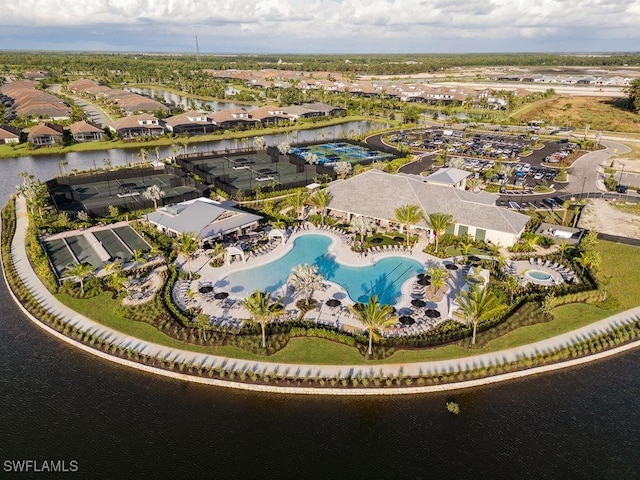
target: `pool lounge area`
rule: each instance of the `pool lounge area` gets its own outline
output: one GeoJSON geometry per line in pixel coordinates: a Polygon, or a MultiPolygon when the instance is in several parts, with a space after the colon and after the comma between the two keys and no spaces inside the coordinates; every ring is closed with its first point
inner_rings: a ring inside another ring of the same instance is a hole
{"type": "Polygon", "coordinates": [[[431,302],[416,303],[417,299],[424,298],[425,288],[416,282],[426,267],[436,264],[442,265],[442,261],[423,253],[420,245],[414,248],[411,255],[401,249],[384,251],[366,256],[353,251],[340,232],[330,227],[316,227],[308,225],[290,232],[285,244],[279,242],[264,255],[249,256],[245,263],[239,260],[219,268],[209,266],[208,257],[205,253],[191,260],[192,269],[200,274],[200,278],[187,284],[183,282],[173,290],[174,301],[182,308],[200,307],[204,314],[210,315],[211,323],[235,329],[248,314],[240,302],[257,289],[263,289],[282,299],[287,315],[284,320],[296,318],[300,313],[295,303],[302,297],[285,283],[292,267],[301,263],[316,264],[324,277],[323,288],[315,291],[314,296],[319,307],[306,313],[304,319],[350,331],[361,331],[363,326],[352,314],[349,307],[359,301],[365,301],[375,293],[382,301],[394,307],[398,321],[385,335],[407,335],[419,333],[421,329],[426,330],[449,318],[454,295],[465,282],[462,270],[451,270],[448,291],[439,303],[431,302]],[[407,322],[401,324],[401,317],[407,322]]]}

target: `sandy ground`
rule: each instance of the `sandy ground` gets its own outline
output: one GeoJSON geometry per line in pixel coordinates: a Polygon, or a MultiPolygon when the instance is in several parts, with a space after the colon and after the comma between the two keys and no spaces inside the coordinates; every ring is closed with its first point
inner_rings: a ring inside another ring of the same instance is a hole
{"type": "Polygon", "coordinates": [[[578,227],[593,230],[602,233],[640,239],[640,216],[624,213],[610,205],[611,202],[601,199],[592,199],[583,211],[578,227]]]}

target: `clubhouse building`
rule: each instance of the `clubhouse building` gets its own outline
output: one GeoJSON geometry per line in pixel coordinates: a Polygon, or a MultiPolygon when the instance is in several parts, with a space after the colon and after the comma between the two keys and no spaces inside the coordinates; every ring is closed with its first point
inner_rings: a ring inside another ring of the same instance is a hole
{"type": "MultiPolygon", "coordinates": [[[[377,225],[384,227],[397,222],[395,218],[395,209],[403,205],[418,205],[424,212],[425,216],[434,213],[442,213],[451,215],[455,223],[445,232],[459,236],[469,235],[478,240],[487,241],[507,247],[516,243],[529,220],[528,216],[496,206],[499,195],[481,191],[473,192],[464,190],[466,179],[472,173],[448,167],[426,177],[404,174],[390,174],[374,169],[342,181],[335,182],[327,188],[332,197],[328,207],[330,215],[350,221],[355,216],[363,216],[374,220],[377,225]]],[[[424,220],[420,220],[414,227],[429,231],[429,227],[424,220]]]]}

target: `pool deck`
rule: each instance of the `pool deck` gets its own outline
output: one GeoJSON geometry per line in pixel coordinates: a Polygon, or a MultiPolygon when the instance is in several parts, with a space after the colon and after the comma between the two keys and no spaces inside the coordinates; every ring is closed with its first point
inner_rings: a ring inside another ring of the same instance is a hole
{"type": "MultiPolygon", "coordinates": [[[[388,257],[406,257],[418,262],[426,269],[432,266],[443,266],[448,263],[452,263],[452,259],[440,259],[422,252],[428,240],[425,235],[420,236],[416,245],[410,250],[363,254],[352,250],[339,234],[330,229],[316,227],[308,223],[303,229],[290,233],[285,243],[280,243],[272,250],[265,254],[257,256],[249,256],[244,263],[240,261],[214,268],[209,265],[210,259],[205,252],[200,252],[190,263],[192,270],[201,277],[197,280],[192,282],[190,287],[192,300],[188,306],[198,306],[202,308],[202,312],[214,317],[237,318],[249,318],[249,313],[238,304],[244,297],[231,294],[228,300],[214,300],[211,295],[202,295],[198,291],[200,285],[213,285],[215,291],[225,289],[215,287],[218,281],[231,273],[268,264],[282,257],[292,249],[295,240],[303,235],[316,234],[324,235],[332,239],[329,250],[340,264],[351,266],[366,266],[388,257]]],[[[314,297],[319,303],[318,308],[306,313],[305,318],[323,324],[332,324],[347,330],[352,329],[361,330],[363,326],[351,313],[348,307],[355,303],[349,297],[345,289],[332,281],[325,281],[325,288],[314,292],[314,297]],[[340,300],[341,306],[332,308],[325,304],[330,299],[340,300]]],[[[451,308],[455,294],[460,291],[465,282],[462,269],[450,271],[446,293],[438,303],[426,301],[426,307],[440,311],[440,321],[451,317],[451,308]]],[[[394,306],[400,315],[423,316],[421,312],[411,305],[411,301],[423,296],[414,289],[415,276],[401,286],[401,296],[394,306]]],[[[293,317],[298,314],[296,302],[301,296],[291,294],[286,285],[275,294],[282,298],[285,308],[293,317]]],[[[188,268],[183,257],[179,257],[183,269],[188,268]]]]}

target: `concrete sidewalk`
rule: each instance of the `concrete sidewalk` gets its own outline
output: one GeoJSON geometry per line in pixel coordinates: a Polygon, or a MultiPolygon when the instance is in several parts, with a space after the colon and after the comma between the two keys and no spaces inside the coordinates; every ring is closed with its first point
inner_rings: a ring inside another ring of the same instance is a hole
{"type": "Polygon", "coordinates": [[[280,375],[299,376],[315,376],[329,378],[376,374],[391,376],[399,374],[406,376],[414,376],[426,374],[438,374],[500,364],[554,350],[613,329],[621,325],[637,320],[640,316],[640,307],[629,310],[574,331],[532,344],[507,350],[457,359],[439,361],[402,364],[368,365],[329,365],[287,364],[264,361],[251,361],[197,353],[171,348],[137,339],[101,325],[70,309],[57,300],[44,286],[31,267],[26,254],[25,237],[28,221],[25,198],[19,196],[16,200],[16,233],[12,243],[12,258],[21,278],[34,297],[46,308],[69,324],[81,330],[99,335],[116,345],[134,349],[148,356],[182,362],[189,362],[206,367],[221,367],[235,371],[264,372],[276,372],[280,375]]]}

